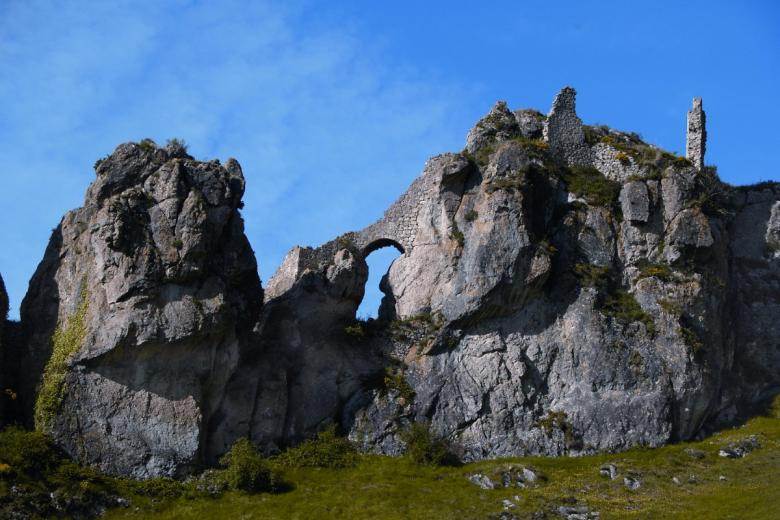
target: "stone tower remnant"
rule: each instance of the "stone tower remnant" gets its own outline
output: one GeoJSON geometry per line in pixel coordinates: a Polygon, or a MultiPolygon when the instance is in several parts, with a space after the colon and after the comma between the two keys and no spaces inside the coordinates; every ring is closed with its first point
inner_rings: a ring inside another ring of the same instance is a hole
{"type": "Polygon", "coordinates": [[[701,170],[704,165],[704,156],[706,148],[706,126],[705,128],[706,116],[702,106],[702,98],[694,97],[692,109],[687,112],[687,122],[686,156],[693,164],[697,169],[701,170]]]}
{"type": "Polygon", "coordinates": [[[589,148],[586,144],[582,122],[576,113],[575,105],[576,91],[570,87],[564,87],[557,95],[554,100],[550,111],[544,123],[543,132],[543,139],[549,144],[552,154],[557,159],[569,164],[589,165],[592,161],[589,148]]]}

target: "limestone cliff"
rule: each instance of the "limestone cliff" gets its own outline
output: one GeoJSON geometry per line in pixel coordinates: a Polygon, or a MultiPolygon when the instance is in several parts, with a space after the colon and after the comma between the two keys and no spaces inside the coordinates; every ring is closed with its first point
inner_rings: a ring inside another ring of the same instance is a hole
{"type": "Polygon", "coordinates": [[[705,131],[701,101],[690,112],[689,158],[678,157],[642,141],[637,135],[582,124],[575,112],[575,91],[567,87],[557,96],[547,116],[533,110],[511,111],[500,102],[468,133],[464,151],[432,157],[422,173],[378,222],[317,247],[293,247],[263,292],[239,213],[245,181],[237,162],[196,162],[177,146],[158,148],[151,143],[125,144],[100,163],[83,207],[68,214],[55,232],[21,309],[27,355],[22,359],[24,410],[70,454],[107,471],[134,476],[179,475],[213,462],[239,437],[246,436],[271,453],[333,423],[366,450],[394,454],[404,449],[398,433],[412,422],[426,421],[467,459],[528,454],[576,454],[685,440],[731,421],[780,389],[780,189],[775,183],[748,189],[725,186],[703,162],[705,131]],[[385,294],[378,321],[355,321],[367,277],[366,256],[387,245],[402,252],[381,283],[385,294]]]}
{"type": "Polygon", "coordinates": [[[36,397],[25,406],[38,428],[49,432],[64,449],[79,460],[98,465],[102,470],[139,477],[182,474],[199,462],[226,383],[238,366],[240,337],[249,333],[257,320],[262,294],[254,256],[244,234],[239,210],[245,180],[237,161],[197,163],[175,144],[163,149],[148,141],[122,145],[96,166],[97,180],[89,187],[83,207],[67,214],[53,234],[45,256],[33,278],[21,311],[28,346],[21,371],[43,377],[28,379],[20,395],[36,397]]]}

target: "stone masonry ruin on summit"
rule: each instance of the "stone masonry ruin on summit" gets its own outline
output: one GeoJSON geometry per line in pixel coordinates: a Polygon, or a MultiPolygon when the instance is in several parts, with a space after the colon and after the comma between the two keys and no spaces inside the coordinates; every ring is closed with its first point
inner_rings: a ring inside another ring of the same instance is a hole
{"type": "Polygon", "coordinates": [[[776,185],[736,188],[724,184],[703,165],[704,119],[700,104],[692,110],[688,160],[642,141],[637,134],[583,124],[576,114],[574,88],[560,91],[547,116],[533,109],[511,110],[500,101],[467,133],[464,151],[433,156],[410,187],[374,225],[341,235],[319,247],[295,247],[263,288],[239,210],[246,181],[238,161],[197,161],[180,149],[125,143],[98,164],[83,207],[68,213],[55,231],[22,305],[22,325],[0,342],[0,358],[15,363],[0,370],[0,388],[18,388],[21,421],[45,431],[71,456],[107,472],[140,478],[184,475],[215,463],[238,438],[246,437],[269,454],[298,443],[333,423],[365,451],[398,455],[405,448],[400,433],[412,423],[423,422],[457,449],[464,460],[527,455],[575,455],[682,441],[730,423],[780,387],[780,188],[776,185]],[[402,251],[383,278],[380,319],[366,323],[354,320],[368,276],[365,256],[385,245],[402,251]],[[82,326],[67,345],[51,341],[56,332],[74,322],[82,326]],[[67,363],[52,363],[54,349],[68,348],[67,363]]]}

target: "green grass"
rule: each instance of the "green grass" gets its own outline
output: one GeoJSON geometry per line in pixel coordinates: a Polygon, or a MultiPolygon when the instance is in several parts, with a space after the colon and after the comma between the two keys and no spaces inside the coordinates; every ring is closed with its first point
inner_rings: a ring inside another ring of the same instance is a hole
{"type": "Polygon", "coordinates": [[[484,461],[459,467],[421,466],[406,458],[361,455],[354,467],[339,469],[300,468],[285,470],[285,478],[295,486],[287,493],[250,495],[230,492],[218,498],[179,498],[164,503],[138,499],[132,503],[142,510],[136,513],[133,508],[112,510],[105,518],[194,519],[220,518],[295,519],[324,518],[414,519],[485,518],[502,510],[501,500],[521,496],[513,513],[522,519],[538,511],[545,511],[549,518],[558,518],[553,512],[561,504],[575,502],[601,513],[601,519],[757,519],[776,519],[776,505],[780,497],[780,419],[758,416],[742,427],[722,432],[700,442],[671,445],[656,449],[636,449],[621,453],[572,458],[532,457],[484,461]],[[544,478],[525,489],[514,488],[483,490],[467,481],[467,476],[479,472],[495,478],[510,466],[532,468],[544,478]],[[752,434],[759,435],[762,446],[742,459],[724,459],[717,456],[719,448],[752,434]],[[599,475],[599,467],[608,462],[615,463],[621,472],[617,480],[610,480],[599,475]],[[632,492],[623,485],[622,477],[630,472],[639,476],[641,487],[632,492]],[[703,459],[694,459],[683,451],[692,446],[706,453],[703,459]],[[691,475],[695,475],[695,482],[688,482],[691,475]],[[675,476],[682,484],[672,483],[675,476]]]}
{"type": "Polygon", "coordinates": [[[53,420],[61,405],[64,392],[64,382],[67,371],[67,365],[70,359],[82,346],[87,333],[86,317],[89,305],[89,297],[85,288],[81,294],[79,303],[75,314],[67,318],[65,327],[59,324],[52,337],[52,352],[43,374],[40,388],[36,400],[34,412],[34,418],[36,429],[46,432],[50,430],[53,420]]]}
{"type": "MultiPolygon", "coordinates": [[[[763,416],[754,417],[743,426],[726,430],[698,442],[674,444],[655,449],[639,448],[616,454],[559,458],[529,457],[482,461],[461,466],[437,466],[416,464],[411,458],[356,454],[353,465],[341,468],[298,466],[281,463],[281,457],[266,461],[272,471],[278,472],[286,484],[279,492],[248,493],[230,490],[213,498],[193,484],[163,479],[141,482],[105,477],[69,461],[52,448],[42,433],[10,430],[0,433],[0,516],[9,510],[2,507],[24,506],[13,502],[11,487],[39,492],[38,498],[47,502],[50,491],[87,501],[109,496],[122,496],[129,501],[128,507],[115,507],[103,518],[186,519],[236,518],[253,519],[403,519],[483,519],[502,511],[501,500],[520,496],[513,513],[522,519],[544,510],[549,518],[559,518],[555,511],[561,504],[578,503],[601,513],[601,519],[688,519],[692,518],[758,520],[775,518],[780,495],[780,397],[763,416]],[[466,480],[469,475],[482,472],[499,484],[501,473],[511,468],[530,467],[542,477],[528,488],[502,488],[483,490],[466,480]],[[753,435],[757,436],[762,446],[741,459],[719,458],[719,449],[753,435]],[[599,467],[607,462],[617,464],[621,475],[615,481],[599,475],[599,467]],[[632,492],[622,484],[623,475],[636,474],[642,483],[640,488],[632,492]],[[685,453],[686,447],[704,451],[704,458],[694,458],[685,453]],[[671,480],[677,476],[679,485],[671,480]]],[[[550,418],[551,428],[561,422],[555,417],[550,418]]]]}

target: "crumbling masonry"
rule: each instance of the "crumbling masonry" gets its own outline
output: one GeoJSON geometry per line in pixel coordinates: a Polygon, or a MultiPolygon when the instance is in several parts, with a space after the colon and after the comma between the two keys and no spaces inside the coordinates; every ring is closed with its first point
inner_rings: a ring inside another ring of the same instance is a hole
{"type": "Polygon", "coordinates": [[[706,148],[706,117],[702,107],[702,99],[697,97],[693,99],[693,108],[688,111],[687,122],[686,156],[697,169],[701,170],[704,165],[704,156],[706,148]]]}

